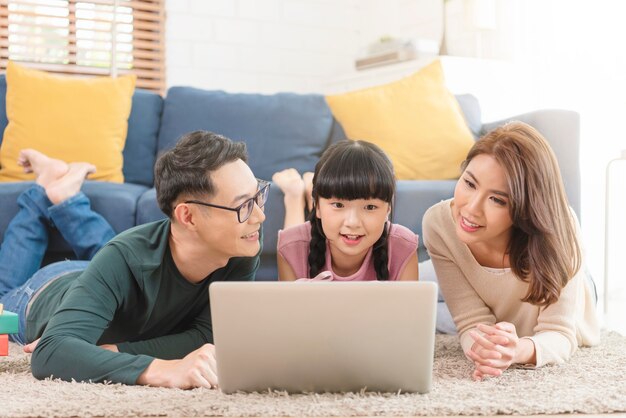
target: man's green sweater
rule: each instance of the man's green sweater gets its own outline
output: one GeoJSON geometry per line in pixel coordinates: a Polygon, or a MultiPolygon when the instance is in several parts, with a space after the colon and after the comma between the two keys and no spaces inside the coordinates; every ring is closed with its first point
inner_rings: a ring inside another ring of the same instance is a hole
{"type": "Polygon", "coordinates": [[[164,220],[136,227],[117,236],[101,249],[83,272],[66,274],[54,281],[40,293],[31,306],[27,319],[26,333],[29,342],[41,336],[31,361],[33,375],[40,379],[52,376],[66,380],[102,382],[106,381],[133,384],[154,359],[180,359],[206,343],[213,343],[208,287],[212,281],[253,281],[259,262],[259,256],[231,258],[226,266],[215,271],[200,283],[192,284],[181,275],[173,261],[168,242],[171,221],[164,220]],[[98,347],[98,344],[117,344],[119,354],[98,347]]]}

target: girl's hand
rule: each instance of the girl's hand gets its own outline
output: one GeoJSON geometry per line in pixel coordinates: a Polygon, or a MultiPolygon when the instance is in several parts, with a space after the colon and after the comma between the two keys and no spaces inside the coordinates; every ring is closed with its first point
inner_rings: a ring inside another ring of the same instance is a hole
{"type": "Polygon", "coordinates": [[[322,271],[317,275],[313,278],[300,278],[295,281],[298,282],[302,282],[321,281],[333,281],[333,277],[331,272],[329,271],[322,271]]]}
{"type": "Polygon", "coordinates": [[[485,335],[481,335],[474,331],[469,331],[475,343],[467,354],[474,361],[476,369],[473,374],[474,380],[481,380],[486,376],[500,376],[504,370],[508,369],[516,361],[519,344],[519,339],[514,325],[506,322],[501,322],[492,326],[483,324],[479,324],[477,328],[485,335]]]}

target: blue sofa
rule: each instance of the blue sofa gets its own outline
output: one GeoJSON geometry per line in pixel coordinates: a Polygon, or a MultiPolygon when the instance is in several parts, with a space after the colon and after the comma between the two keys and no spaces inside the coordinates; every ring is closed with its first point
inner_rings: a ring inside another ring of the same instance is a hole
{"type": "MultiPolygon", "coordinates": [[[[249,164],[257,177],[269,180],[274,172],[289,167],[296,167],[300,172],[312,171],[317,160],[328,145],[345,137],[343,130],[334,118],[321,95],[281,93],[272,95],[236,94],[185,87],[171,87],[165,98],[150,92],[137,90],[134,94],[124,155],[125,184],[86,181],[82,189],[91,199],[92,207],[106,218],[117,232],[164,217],[157,205],[153,185],[153,167],[159,153],[172,147],[182,134],[199,129],[209,130],[247,143],[249,154],[249,164]]],[[[549,139],[559,159],[571,204],[580,217],[578,142],[579,138],[579,121],[577,113],[560,110],[544,110],[517,116],[509,119],[521,120],[533,125],[549,139]]],[[[421,220],[426,209],[436,202],[452,196],[455,180],[435,181],[399,181],[393,216],[393,220],[421,234],[421,220]]],[[[276,280],[276,252],[277,232],[282,226],[284,215],[283,198],[279,188],[272,188],[265,212],[267,217],[264,227],[264,246],[258,280],[276,280]]],[[[17,209],[16,199],[29,183],[0,183],[0,240],[17,209]]],[[[471,95],[456,96],[475,137],[507,120],[482,124],[478,101],[471,95]]],[[[73,256],[69,247],[57,233],[52,233],[45,263],[73,256]]],[[[3,74],[0,78],[0,129],[3,133],[7,123],[5,103],[6,81],[3,74]]],[[[421,245],[419,251],[421,261],[427,257],[425,249],[421,245]]]]}

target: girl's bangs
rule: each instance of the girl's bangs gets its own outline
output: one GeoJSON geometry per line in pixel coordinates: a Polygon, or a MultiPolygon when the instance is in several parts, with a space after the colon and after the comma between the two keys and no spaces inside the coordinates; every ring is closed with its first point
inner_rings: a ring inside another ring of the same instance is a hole
{"type": "Polygon", "coordinates": [[[387,165],[372,159],[348,159],[344,158],[336,164],[327,164],[320,170],[315,181],[317,196],[328,199],[333,198],[345,200],[368,199],[379,199],[391,204],[395,190],[395,180],[387,165]]]}

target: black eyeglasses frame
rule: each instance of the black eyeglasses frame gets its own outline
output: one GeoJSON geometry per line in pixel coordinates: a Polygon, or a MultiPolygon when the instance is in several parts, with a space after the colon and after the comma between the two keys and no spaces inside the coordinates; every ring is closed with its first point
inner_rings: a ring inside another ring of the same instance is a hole
{"type": "Polygon", "coordinates": [[[259,189],[255,195],[246,200],[236,207],[233,208],[209,203],[204,202],[197,200],[189,200],[182,202],[186,204],[194,204],[226,210],[237,212],[237,218],[239,223],[243,223],[247,221],[253,212],[253,205],[256,204],[259,208],[263,208],[269,195],[270,182],[264,181],[266,180],[257,179],[259,189]],[[249,205],[252,200],[253,204],[244,219],[241,219],[241,209],[247,205],[249,205]],[[263,199],[260,203],[258,199],[261,195],[263,199]]]}

